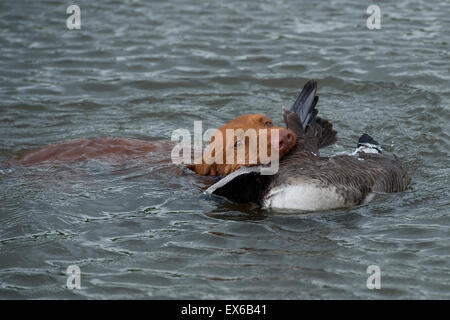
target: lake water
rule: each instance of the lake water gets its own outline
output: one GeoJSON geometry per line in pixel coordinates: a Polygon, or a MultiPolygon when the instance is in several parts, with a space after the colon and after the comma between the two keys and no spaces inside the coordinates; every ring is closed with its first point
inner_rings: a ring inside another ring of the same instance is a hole
{"type": "Polygon", "coordinates": [[[167,165],[147,166],[140,160],[121,165],[95,160],[74,164],[50,164],[25,167],[0,166],[0,299],[55,299],[157,299],[416,299],[450,299],[450,162],[449,158],[450,84],[450,2],[437,0],[380,2],[381,30],[369,30],[366,25],[368,1],[179,1],[76,1],[81,10],[81,30],[68,30],[66,25],[68,1],[1,1],[0,6],[0,162],[41,147],[71,139],[97,137],[129,137],[147,140],[168,140],[176,128],[193,129],[193,121],[202,120],[204,128],[216,128],[242,113],[264,113],[281,125],[281,107],[290,105],[301,87],[309,79],[319,80],[320,114],[332,121],[339,132],[339,143],[323,151],[327,155],[352,150],[360,134],[367,132],[407,162],[412,178],[411,189],[399,194],[379,195],[369,204],[351,209],[312,213],[287,213],[266,211],[251,205],[236,205],[201,195],[210,180],[192,176],[177,168],[168,173],[167,165]],[[381,272],[381,290],[369,290],[366,285],[369,265],[379,265],[381,272]],[[68,265],[78,265],[81,270],[81,289],[66,289],[68,265]]]}

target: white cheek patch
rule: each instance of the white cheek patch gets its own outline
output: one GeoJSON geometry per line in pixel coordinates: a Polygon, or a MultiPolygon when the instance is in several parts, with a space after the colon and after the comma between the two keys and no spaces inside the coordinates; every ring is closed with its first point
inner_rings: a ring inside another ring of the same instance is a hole
{"type": "Polygon", "coordinates": [[[382,153],[382,149],[381,146],[368,143],[363,143],[365,144],[361,144],[351,155],[355,156],[359,154],[360,153],[370,153],[374,154],[378,153],[382,153]]]}

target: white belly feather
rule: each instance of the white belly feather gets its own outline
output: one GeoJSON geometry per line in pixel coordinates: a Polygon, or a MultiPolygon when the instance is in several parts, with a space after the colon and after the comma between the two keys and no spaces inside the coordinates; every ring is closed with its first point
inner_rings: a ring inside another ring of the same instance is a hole
{"type": "Polygon", "coordinates": [[[339,194],[334,186],[330,186],[322,187],[313,183],[304,182],[298,184],[281,186],[273,188],[270,191],[263,201],[263,206],[267,208],[286,209],[307,210],[309,211],[333,209],[343,207],[345,206],[345,199],[339,194]]]}

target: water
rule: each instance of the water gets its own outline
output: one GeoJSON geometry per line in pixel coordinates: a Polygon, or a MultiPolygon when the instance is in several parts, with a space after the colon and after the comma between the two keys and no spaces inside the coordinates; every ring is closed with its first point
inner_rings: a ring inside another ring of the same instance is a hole
{"type": "Polygon", "coordinates": [[[300,214],[265,211],[250,205],[238,206],[200,195],[211,182],[163,165],[150,167],[137,160],[122,165],[94,160],[77,164],[0,168],[0,299],[84,298],[303,299],[411,299],[450,298],[449,148],[450,94],[449,57],[450,3],[443,0],[380,2],[382,30],[368,30],[366,9],[372,2],[330,1],[323,2],[299,1],[80,1],[82,30],[66,30],[67,1],[2,1],[0,5],[0,162],[46,145],[70,139],[96,137],[130,137],[148,140],[167,140],[177,127],[192,130],[194,120],[202,120],[204,128],[216,128],[240,114],[262,112],[281,124],[281,106],[290,104],[307,79],[318,79],[321,114],[332,121],[339,132],[340,142],[324,151],[328,154],[351,150],[360,134],[366,131],[404,159],[410,168],[413,181],[411,189],[399,194],[377,196],[369,205],[346,210],[300,214]],[[66,267],[76,264],[81,268],[81,290],[66,289],[66,267]],[[369,290],[366,286],[368,265],[378,265],[381,270],[381,290],[369,290]]]}

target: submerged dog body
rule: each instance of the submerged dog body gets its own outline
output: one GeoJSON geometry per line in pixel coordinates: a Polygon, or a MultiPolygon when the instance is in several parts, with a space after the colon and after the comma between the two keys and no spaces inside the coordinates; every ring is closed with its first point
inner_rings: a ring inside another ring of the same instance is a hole
{"type": "Polygon", "coordinates": [[[106,158],[113,159],[117,161],[122,161],[133,158],[142,156],[154,151],[160,151],[166,146],[163,143],[151,142],[135,139],[125,138],[99,138],[95,139],[80,139],[72,140],[53,145],[50,145],[38,150],[30,152],[10,161],[11,164],[31,165],[46,162],[62,162],[67,163],[83,161],[94,158],[106,158]]]}
{"type": "Polygon", "coordinates": [[[278,173],[269,177],[259,176],[258,169],[237,171],[224,180],[209,188],[207,192],[226,197],[235,202],[256,202],[267,208],[306,210],[322,210],[355,206],[371,199],[371,193],[380,192],[392,193],[405,190],[410,181],[405,165],[394,155],[387,155],[382,153],[381,146],[367,134],[362,135],[358,143],[358,149],[351,155],[340,155],[332,157],[320,157],[319,149],[336,141],[336,133],[329,122],[318,117],[316,106],[318,98],[315,94],[317,89],[316,81],[310,81],[305,86],[291,110],[284,110],[283,116],[289,129],[293,130],[297,137],[297,142],[292,151],[281,160],[278,173]],[[242,192],[235,192],[238,188],[242,192]]]}

